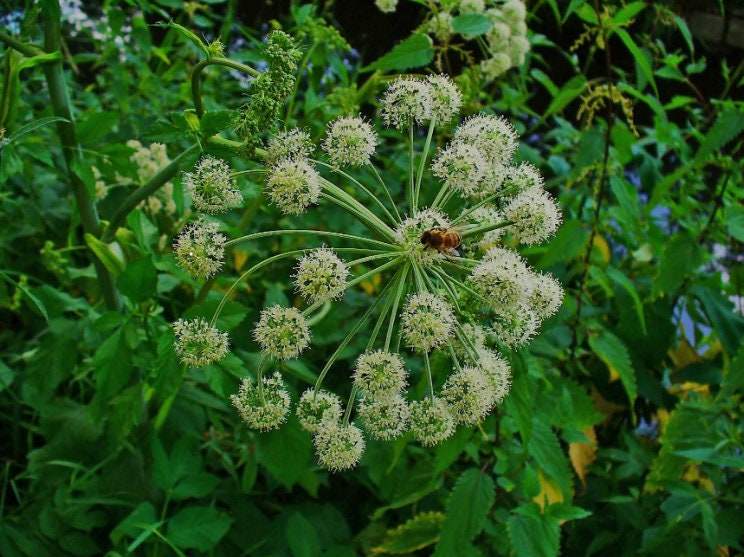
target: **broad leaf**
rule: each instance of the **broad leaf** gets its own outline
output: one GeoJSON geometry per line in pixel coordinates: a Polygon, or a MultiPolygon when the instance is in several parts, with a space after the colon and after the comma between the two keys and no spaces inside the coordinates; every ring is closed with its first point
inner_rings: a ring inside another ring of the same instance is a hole
{"type": "Polygon", "coordinates": [[[385,72],[390,71],[404,71],[410,69],[428,65],[434,59],[434,49],[430,38],[424,34],[414,34],[395,47],[388,53],[383,56],[373,63],[362,69],[364,71],[380,70],[385,72]]]}

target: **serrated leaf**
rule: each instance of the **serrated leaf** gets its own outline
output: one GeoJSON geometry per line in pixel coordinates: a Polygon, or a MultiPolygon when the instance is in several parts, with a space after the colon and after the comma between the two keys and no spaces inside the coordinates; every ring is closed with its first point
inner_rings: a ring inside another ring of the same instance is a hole
{"type": "Polygon", "coordinates": [[[311,522],[301,514],[295,513],[290,518],[287,524],[286,532],[289,545],[293,557],[317,557],[321,555],[321,545],[317,530],[311,522]]]}
{"type": "Polygon", "coordinates": [[[744,207],[731,205],[725,210],[725,222],[729,234],[741,242],[744,242],[744,207]]]}
{"type": "Polygon", "coordinates": [[[635,311],[642,329],[643,334],[646,335],[646,328],[643,304],[633,282],[618,269],[614,267],[608,267],[606,270],[608,277],[614,282],[623,288],[631,297],[633,301],[635,311]]]}
{"type": "Polygon", "coordinates": [[[160,119],[146,127],[141,134],[141,139],[149,141],[165,143],[171,143],[183,139],[184,136],[192,131],[182,114],[174,113],[169,115],[170,121],[164,119],[160,119]]]}
{"type": "Polygon", "coordinates": [[[546,252],[536,265],[537,269],[544,269],[561,262],[567,262],[582,253],[585,249],[589,236],[589,232],[581,221],[577,220],[572,220],[563,224],[558,230],[556,234],[550,242],[546,252]]]}
{"type": "Polygon", "coordinates": [[[289,416],[288,422],[279,429],[260,434],[256,438],[256,454],[258,462],[264,465],[271,474],[280,484],[289,489],[298,482],[308,469],[313,452],[311,438],[300,426],[293,414],[289,416]]]}
{"type": "Polygon", "coordinates": [[[167,536],[172,544],[180,548],[193,548],[204,552],[212,550],[229,530],[232,520],[227,514],[210,507],[203,506],[199,507],[189,507],[180,511],[168,521],[167,536]]]}
{"type": "Polygon", "coordinates": [[[401,554],[416,551],[429,546],[438,541],[441,528],[445,518],[444,514],[440,512],[429,512],[416,515],[395,529],[387,531],[384,541],[378,546],[372,549],[372,553],[395,554],[401,554]]]}
{"type": "Polygon", "coordinates": [[[629,33],[620,27],[613,27],[614,31],[619,37],[633,56],[635,61],[645,78],[651,85],[657,97],[658,97],[658,89],[654,77],[654,73],[648,60],[645,55],[635,43],[629,33]]]}
{"type": "Polygon", "coordinates": [[[666,202],[665,198],[671,187],[686,174],[698,166],[705,163],[710,155],[719,151],[727,144],[744,131],[744,116],[737,107],[730,106],[719,114],[714,125],[708,132],[698,148],[692,161],[682,166],[672,173],[666,176],[656,184],[648,207],[653,207],[666,202]]]}
{"type": "Polygon", "coordinates": [[[590,427],[583,431],[585,435],[592,443],[574,442],[569,444],[569,457],[572,465],[577,475],[586,489],[586,476],[588,467],[596,460],[597,444],[597,439],[594,427],[590,427]]]}
{"type": "Polygon", "coordinates": [[[691,292],[700,302],[704,311],[714,328],[726,352],[731,356],[736,354],[744,336],[744,318],[733,312],[733,303],[722,294],[709,288],[697,285],[691,292]]]}
{"type": "Polygon", "coordinates": [[[558,521],[542,515],[538,506],[533,503],[517,509],[507,520],[507,528],[514,554],[524,557],[556,557],[559,553],[559,538],[560,530],[558,521]]]}
{"type": "Polygon", "coordinates": [[[616,374],[620,379],[628,396],[631,408],[637,396],[637,389],[636,378],[626,346],[618,337],[606,330],[602,330],[598,335],[590,336],[588,340],[589,344],[593,351],[607,366],[611,374],[616,374]]]}
{"type": "Polygon", "coordinates": [[[413,35],[399,44],[386,54],[373,63],[362,69],[361,71],[365,71],[380,70],[385,72],[390,71],[404,71],[410,69],[428,65],[434,59],[434,51],[431,39],[427,35],[418,33],[413,35]]]}
{"type": "Polygon", "coordinates": [[[231,127],[237,111],[229,110],[207,111],[201,119],[201,131],[205,136],[215,134],[231,127]]]}
{"type": "Polygon", "coordinates": [[[674,293],[682,284],[686,277],[700,266],[703,256],[703,249],[687,230],[679,230],[666,244],[660,260],[657,273],[654,279],[652,294],[654,298],[662,295],[674,293]]]}
{"type": "Polygon", "coordinates": [[[484,15],[476,13],[472,13],[468,14],[464,14],[453,18],[451,24],[454,31],[462,35],[473,36],[477,36],[485,34],[491,29],[492,25],[489,19],[484,15]]]}
{"type": "Polygon", "coordinates": [[[461,554],[460,549],[467,544],[483,529],[487,515],[495,499],[495,492],[493,479],[476,468],[465,471],[457,480],[447,503],[445,520],[442,525],[440,540],[434,553],[434,557],[454,557],[461,554]]]}
{"type": "Polygon", "coordinates": [[[121,293],[135,303],[143,301],[155,296],[157,285],[157,272],[152,262],[149,258],[144,258],[133,262],[128,265],[123,272],[116,277],[116,284],[121,293]]]}
{"type": "Polygon", "coordinates": [[[528,453],[534,458],[541,472],[548,475],[559,487],[565,500],[570,499],[572,481],[569,462],[555,434],[542,416],[534,415],[532,431],[527,446],[528,453]]]}

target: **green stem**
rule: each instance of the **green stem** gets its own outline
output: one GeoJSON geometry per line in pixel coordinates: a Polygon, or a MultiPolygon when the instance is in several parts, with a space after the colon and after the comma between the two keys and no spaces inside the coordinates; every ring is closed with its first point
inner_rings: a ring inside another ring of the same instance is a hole
{"type": "Polygon", "coordinates": [[[431,119],[425,144],[419,164],[415,187],[415,198],[414,202],[415,206],[418,206],[420,192],[424,171],[426,164],[435,126],[435,118],[431,119]]]}
{"type": "Polygon", "coordinates": [[[260,72],[251,67],[229,59],[220,57],[213,57],[200,61],[194,68],[191,75],[191,87],[194,106],[198,117],[201,118],[204,114],[205,110],[200,91],[201,85],[200,75],[203,69],[210,65],[216,65],[223,66],[243,72],[258,78],[261,74],[260,72]]]}
{"type": "Polygon", "coordinates": [[[294,82],[293,90],[289,98],[289,101],[285,115],[284,122],[288,125],[291,115],[293,114],[295,102],[299,88],[301,78],[303,73],[306,69],[311,56],[317,45],[317,43],[313,43],[307,52],[298,68],[296,74],[298,77],[294,82]]]}
{"type": "Polygon", "coordinates": [[[382,189],[387,199],[392,207],[396,217],[396,222],[401,222],[402,220],[401,216],[397,208],[397,205],[393,199],[390,192],[386,186],[376,167],[369,163],[366,167],[371,169],[382,189]]]}
{"type": "Polygon", "coordinates": [[[427,352],[423,352],[424,359],[425,363],[425,368],[428,385],[430,399],[434,399],[434,393],[433,380],[429,358],[427,352]]]}
{"type": "Polygon", "coordinates": [[[485,234],[487,232],[515,224],[515,221],[505,221],[500,223],[490,223],[462,229],[461,233],[463,239],[472,236],[481,234],[485,234]]]}
{"type": "Polygon", "coordinates": [[[19,52],[29,58],[36,56],[45,54],[44,50],[35,45],[24,43],[0,29],[0,41],[4,42],[9,47],[19,52]]]}
{"type": "Polygon", "coordinates": [[[368,243],[384,247],[389,249],[391,244],[384,242],[360,236],[342,233],[305,229],[292,229],[288,230],[274,230],[254,233],[230,240],[225,243],[225,248],[243,242],[270,236],[298,234],[313,235],[347,239],[368,243]]]}
{"type": "Polygon", "coordinates": [[[380,199],[375,195],[359,181],[347,173],[325,162],[316,160],[310,160],[312,162],[325,167],[341,175],[349,180],[362,190],[384,213],[392,224],[397,224],[397,222],[390,212],[380,199]]]}
{"type": "Polygon", "coordinates": [[[415,163],[414,150],[414,127],[412,123],[409,127],[409,202],[410,210],[412,215],[416,212],[415,197],[414,161],[415,163]]]}
{"type": "Polygon", "coordinates": [[[111,222],[101,238],[101,241],[107,243],[113,241],[116,235],[116,232],[127,217],[140,203],[149,197],[175,177],[184,162],[188,161],[192,156],[201,150],[200,144],[195,143],[161,169],[142,186],[133,191],[122,203],[111,218],[111,222]]]}
{"type": "MultiPolygon", "coordinates": [[[[66,119],[57,123],[57,131],[59,135],[67,170],[68,178],[72,187],[80,219],[84,232],[99,237],[101,226],[97,211],[85,184],[79,176],[79,168],[83,167],[84,162],[76,136],[76,127],[60,58],[43,66],[52,108],[54,115],[66,119]]],[[[118,310],[121,306],[121,300],[115,287],[113,276],[98,258],[93,255],[92,259],[105,303],[109,310],[118,310]]],[[[58,52],[61,47],[61,32],[58,2],[48,1],[49,12],[56,12],[43,19],[45,48],[46,52],[58,52]]]]}
{"type": "Polygon", "coordinates": [[[324,190],[338,199],[346,203],[355,216],[364,216],[373,227],[373,229],[385,239],[391,242],[395,242],[395,232],[378,217],[362,204],[343,190],[331,182],[326,179],[321,178],[322,185],[324,190]]]}
{"type": "Polygon", "coordinates": [[[344,415],[342,421],[342,425],[347,425],[349,421],[352,408],[356,399],[357,392],[358,390],[356,386],[352,386],[352,388],[346,407],[344,415]]]}
{"type": "Polygon", "coordinates": [[[188,160],[201,149],[199,144],[194,144],[183,152],[155,174],[148,182],[130,194],[121,204],[112,217],[110,222],[101,239],[104,243],[108,243],[114,240],[117,231],[119,227],[125,220],[131,211],[141,202],[148,197],[153,194],[166,183],[175,177],[184,162],[188,160]]]}
{"type": "Polygon", "coordinates": [[[255,265],[242,274],[230,287],[224,294],[211,319],[209,326],[213,327],[223,308],[227,301],[239,284],[243,282],[246,278],[256,271],[276,261],[286,258],[304,254],[311,249],[302,249],[283,253],[265,259],[255,265]]]}
{"type": "Polygon", "coordinates": [[[384,298],[391,285],[389,283],[380,295],[373,302],[368,309],[349,332],[331,356],[319,375],[314,388],[317,393],[321,387],[322,383],[330,368],[338,358],[341,353],[352,339],[365,323],[384,298]]]}
{"type": "Polygon", "coordinates": [[[406,278],[407,278],[410,266],[406,265],[401,271],[402,275],[397,284],[396,292],[395,292],[393,305],[390,316],[390,320],[388,324],[388,328],[385,341],[385,350],[388,351],[390,346],[396,320],[397,309],[404,294],[405,294],[406,284],[406,278]]]}

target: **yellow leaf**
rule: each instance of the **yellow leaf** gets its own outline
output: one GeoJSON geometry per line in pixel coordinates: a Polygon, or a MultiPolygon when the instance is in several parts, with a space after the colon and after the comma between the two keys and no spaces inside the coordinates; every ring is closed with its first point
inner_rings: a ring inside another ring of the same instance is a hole
{"type": "Polygon", "coordinates": [[[366,280],[361,282],[360,285],[365,292],[369,295],[375,294],[382,280],[381,274],[375,274],[371,280],[366,280]]]}
{"type": "Polygon", "coordinates": [[[689,483],[697,483],[697,485],[712,494],[714,493],[714,487],[712,481],[701,473],[699,466],[691,462],[689,461],[681,478],[689,483]]]}
{"type": "Polygon", "coordinates": [[[586,484],[585,480],[588,467],[596,460],[597,442],[596,434],[593,425],[583,431],[587,438],[592,442],[590,443],[577,442],[569,444],[569,456],[573,467],[586,490],[586,484]]]}
{"type": "Polygon", "coordinates": [[[595,408],[600,412],[606,416],[609,417],[615,413],[620,412],[625,410],[625,406],[608,401],[602,397],[600,393],[596,389],[592,389],[590,394],[593,400],[595,408]]]}
{"type": "Polygon", "coordinates": [[[609,263],[611,254],[610,253],[610,248],[607,242],[603,237],[598,234],[595,234],[593,242],[593,247],[598,249],[599,252],[604,263],[609,263]]]}
{"type": "Polygon", "coordinates": [[[708,385],[698,383],[689,381],[679,384],[669,385],[668,391],[673,394],[680,394],[686,398],[687,393],[691,392],[695,392],[701,395],[706,396],[710,394],[710,390],[708,385]]]}
{"type": "Polygon", "coordinates": [[[248,253],[244,250],[240,250],[237,249],[233,250],[234,270],[240,271],[248,259],[249,258],[248,253]]]}
{"type": "Polygon", "coordinates": [[[546,505],[551,505],[557,503],[562,503],[564,499],[562,491],[559,486],[540,471],[539,472],[539,478],[541,486],[541,490],[539,494],[534,497],[533,501],[540,505],[543,511],[546,505]]]}

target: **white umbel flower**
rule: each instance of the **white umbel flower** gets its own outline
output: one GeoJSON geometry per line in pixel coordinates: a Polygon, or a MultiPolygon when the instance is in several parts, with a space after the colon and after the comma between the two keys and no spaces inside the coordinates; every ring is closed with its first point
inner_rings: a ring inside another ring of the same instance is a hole
{"type": "Polygon", "coordinates": [[[275,429],[285,422],[290,407],[290,398],[285,388],[280,374],[276,371],[272,377],[263,377],[260,387],[256,385],[247,377],[242,380],[238,393],[230,396],[231,401],[249,428],[265,431],[275,429]]]}
{"type": "Polygon", "coordinates": [[[230,167],[223,161],[206,155],[196,166],[194,173],[186,172],[183,176],[183,182],[186,186],[193,200],[194,208],[198,211],[210,214],[214,214],[227,211],[240,205],[243,200],[242,195],[231,175],[230,167]]]}
{"type": "Polygon", "coordinates": [[[348,284],[349,269],[345,262],[338,257],[331,248],[321,247],[307,254],[300,259],[297,265],[294,276],[296,288],[306,301],[310,304],[341,298],[348,284]]]}
{"type": "Polygon", "coordinates": [[[445,401],[438,397],[434,397],[410,403],[410,429],[415,439],[425,446],[433,446],[447,439],[455,432],[455,421],[445,401]]]}
{"type": "Polygon", "coordinates": [[[317,432],[323,422],[339,422],[342,416],[342,401],[337,395],[323,390],[317,391],[311,388],[305,391],[299,399],[296,409],[296,415],[301,426],[306,430],[313,434],[317,432]]]}
{"type": "Polygon", "coordinates": [[[292,128],[278,132],[269,140],[264,161],[268,167],[274,167],[279,163],[287,159],[300,160],[305,160],[309,158],[313,150],[313,144],[308,132],[299,128],[292,128]]]}
{"type": "Polygon", "coordinates": [[[475,289],[490,305],[496,312],[501,312],[524,305],[532,291],[533,281],[533,275],[522,258],[515,251],[499,247],[488,250],[482,261],[472,269],[469,279],[475,289]]]}
{"type": "Polygon", "coordinates": [[[515,223],[507,228],[520,243],[530,246],[541,242],[554,235],[561,222],[561,215],[557,204],[550,194],[541,188],[533,187],[518,194],[510,200],[503,210],[504,219],[515,223]]]}
{"type": "Polygon", "coordinates": [[[223,358],[228,353],[228,334],[210,326],[207,321],[201,318],[190,320],[179,319],[173,325],[175,338],[174,345],[175,352],[183,363],[196,367],[208,365],[223,358]]]}
{"type": "Polygon", "coordinates": [[[320,464],[333,472],[345,470],[352,468],[359,462],[364,451],[365,443],[361,430],[353,424],[342,424],[336,421],[324,421],[313,438],[315,448],[320,464]]]}
{"type": "Polygon", "coordinates": [[[312,204],[316,204],[321,194],[320,177],[317,171],[303,159],[282,159],[268,174],[265,191],[271,201],[285,214],[297,215],[303,213],[312,204]]]}
{"type": "Polygon", "coordinates": [[[451,375],[443,385],[441,395],[446,402],[457,423],[472,425],[478,423],[490,412],[496,401],[496,393],[486,373],[480,367],[466,366],[451,375]]]}
{"type": "Polygon", "coordinates": [[[448,76],[442,75],[428,75],[427,82],[431,87],[432,91],[431,95],[432,103],[432,118],[441,124],[447,124],[458,112],[462,103],[462,96],[459,90],[455,84],[448,76]]]}
{"type": "Polygon", "coordinates": [[[363,397],[377,397],[399,393],[407,386],[407,375],[402,358],[398,354],[382,350],[376,350],[363,353],[357,360],[353,377],[354,385],[363,397]]]}
{"type": "Polygon", "coordinates": [[[295,358],[309,345],[311,336],[309,326],[306,319],[298,309],[292,307],[288,308],[275,305],[263,310],[254,330],[254,338],[268,355],[280,360],[285,360],[295,358]]]}
{"type": "Polygon", "coordinates": [[[420,292],[409,296],[401,316],[401,332],[406,346],[420,352],[427,352],[442,345],[452,336],[456,319],[451,305],[441,297],[428,292],[420,292]]]}
{"type": "Polygon", "coordinates": [[[358,408],[358,414],[366,430],[373,438],[383,440],[390,440],[398,437],[407,430],[409,417],[409,406],[403,395],[397,394],[363,399],[358,408]]]}
{"type": "Polygon", "coordinates": [[[359,117],[340,117],[329,124],[326,137],[322,145],[332,164],[341,167],[357,167],[369,163],[377,144],[377,135],[370,124],[359,117]]]}
{"type": "Polygon", "coordinates": [[[386,125],[400,129],[405,129],[414,124],[420,124],[424,121],[430,119],[432,114],[432,88],[427,82],[413,78],[400,78],[389,85],[380,103],[380,113],[386,125]]]}
{"type": "Polygon", "coordinates": [[[479,190],[480,186],[486,175],[489,165],[480,149],[473,145],[460,141],[452,141],[444,149],[439,151],[431,166],[433,174],[439,178],[448,186],[463,196],[472,196],[479,190]]]}
{"type": "Polygon", "coordinates": [[[177,263],[195,279],[205,279],[213,276],[221,269],[224,259],[225,244],[227,240],[225,236],[218,232],[220,223],[208,221],[201,217],[196,221],[186,224],[181,232],[174,242],[173,247],[177,263]]]}
{"type": "Polygon", "coordinates": [[[495,163],[507,165],[516,149],[518,136],[513,126],[502,116],[479,114],[466,120],[456,129],[454,139],[477,146],[484,154],[490,163],[495,163]]]}

